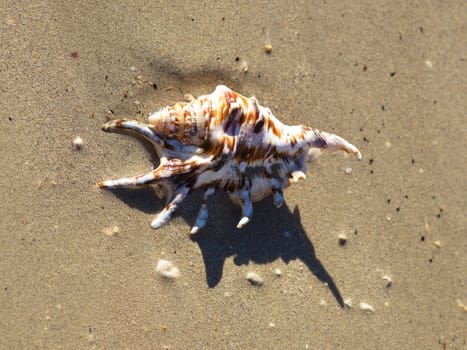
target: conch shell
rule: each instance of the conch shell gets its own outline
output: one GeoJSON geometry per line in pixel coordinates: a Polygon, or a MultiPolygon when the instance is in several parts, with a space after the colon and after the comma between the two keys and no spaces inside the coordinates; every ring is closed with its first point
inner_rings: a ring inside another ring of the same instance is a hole
{"type": "Polygon", "coordinates": [[[149,123],[125,119],[112,120],[103,125],[103,131],[126,131],[136,133],[151,142],[160,160],[158,167],[150,172],[133,177],[99,182],[97,186],[108,189],[125,188],[134,188],[142,186],[159,186],[164,189],[167,197],[167,204],[151,223],[152,228],[159,228],[168,222],[177,207],[195,188],[204,190],[204,198],[195,224],[191,230],[192,235],[206,224],[208,216],[207,199],[217,190],[226,191],[233,202],[242,208],[242,216],[236,227],[241,228],[250,221],[253,213],[253,203],[271,195],[276,206],[280,207],[284,200],[283,189],[300,179],[306,178],[307,165],[309,161],[315,158],[318,150],[325,149],[332,151],[342,150],[355,155],[359,160],[363,157],[357,148],[341,137],[302,125],[288,126],[280,122],[269,109],[260,105],[255,97],[248,98],[234,92],[226,86],[220,85],[211,94],[198,97],[190,102],[180,102],[149,115],[149,123]]]}

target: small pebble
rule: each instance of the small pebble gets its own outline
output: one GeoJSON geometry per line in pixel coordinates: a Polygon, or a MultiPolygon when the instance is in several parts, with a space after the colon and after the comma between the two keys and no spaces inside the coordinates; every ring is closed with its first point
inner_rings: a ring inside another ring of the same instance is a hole
{"type": "Polygon", "coordinates": [[[433,240],[433,245],[438,248],[442,247],[441,246],[441,244],[440,240],[435,240],[434,242],[433,240]]]}
{"type": "Polygon", "coordinates": [[[338,236],[338,241],[340,246],[344,246],[347,242],[347,235],[344,233],[340,233],[338,236]]]}
{"type": "Polygon", "coordinates": [[[240,65],[240,69],[244,72],[247,73],[249,68],[248,65],[248,63],[244,60],[243,60],[240,65]]]}
{"type": "Polygon", "coordinates": [[[433,67],[432,61],[428,60],[425,60],[425,64],[428,68],[432,69],[433,67]]]}
{"type": "Polygon", "coordinates": [[[195,100],[194,96],[188,93],[184,95],[183,99],[187,102],[193,102],[191,101],[195,100]]]}
{"type": "Polygon", "coordinates": [[[78,136],[73,140],[73,145],[76,150],[80,150],[82,148],[83,142],[82,138],[78,136]]]}
{"type": "Polygon", "coordinates": [[[279,277],[282,275],[282,271],[278,268],[275,268],[273,271],[274,274],[279,277]]]}
{"type": "Polygon", "coordinates": [[[134,72],[138,69],[134,66],[131,66],[130,69],[130,71],[134,72]]]}
{"type": "Polygon", "coordinates": [[[363,302],[362,301],[359,305],[359,307],[362,311],[371,312],[375,312],[375,310],[373,306],[367,303],[363,302]]]}
{"type": "Polygon", "coordinates": [[[382,277],[383,280],[387,281],[386,287],[388,288],[391,287],[392,283],[392,279],[389,275],[385,274],[382,277]]]}
{"type": "Polygon", "coordinates": [[[346,175],[347,174],[351,174],[352,172],[352,168],[351,167],[347,167],[345,170],[346,175]]]}
{"type": "Polygon", "coordinates": [[[390,141],[386,141],[385,144],[386,148],[391,148],[392,145],[390,141]]]}
{"type": "Polygon", "coordinates": [[[275,323],[271,322],[269,322],[269,327],[271,328],[275,328],[275,323]]]}
{"type": "Polygon", "coordinates": [[[272,52],[272,45],[268,43],[269,44],[265,44],[264,47],[264,51],[269,54],[272,52]]]}
{"type": "Polygon", "coordinates": [[[171,262],[167,260],[161,259],[157,264],[156,268],[156,272],[162,277],[169,279],[174,279],[178,277],[179,277],[179,272],[178,268],[174,266],[171,262]]]}
{"type": "Polygon", "coordinates": [[[321,299],[320,302],[320,306],[326,307],[328,305],[326,301],[323,299],[321,299]]]}
{"type": "Polygon", "coordinates": [[[249,283],[253,285],[260,286],[263,284],[263,280],[260,276],[253,272],[248,272],[246,277],[249,283]]]}

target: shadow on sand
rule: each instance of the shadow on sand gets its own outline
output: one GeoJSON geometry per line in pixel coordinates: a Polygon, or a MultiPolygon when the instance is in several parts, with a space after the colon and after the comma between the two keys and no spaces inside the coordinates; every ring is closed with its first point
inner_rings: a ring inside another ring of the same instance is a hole
{"type": "Polygon", "coordinates": [[[229,200],[223,201],[225,204],[216,207],[216,210],[211,210],[211,216],[219,219],[210,221],[203,231],[199,232],[193,239],[198,244],[202,254],[206,270],[206,279],[209,287],[215,287],[222,278],[224,262],[228,257],[233,257],[235,265],[247,265],[250,261],[260,264],[270,263],[281,258],[286,264],[293,260],[298,259],[303,262],[314,275],[322,282],[327,284],[331,292],[340,306],[344,306],[343,299],[340,292],[330,275],[317,257],[312,243],[309,239],[301,223],[300,214],[297,206],[292,213],[285,203],[280,209],[274,207],[271,197],[261,202],[254,205],[254,215],[252,221],[240,230],[236,229],[236,224],[241,215],[229,200]]]}
{"type": "MultiPolygon", "coordinates": [[[[235,227],[241,215],[240,210],[231,203],[227,196],[221,193],[214,196],[209,204],[210,216],[205,227],[191,239],[198,244],[202,254],[205,266],[207,286],[214,288],[222,278],[224,264],[227,258],[232,257],[236,265],[246,265],[252,262],[259,264],[267,264],[281,258],[286,264],[293,260],[298,259],[304,263],[317,279],[326,284],[340,306],[344,306],[343,299],[339,290],[331,276],[316,255],[313,245],[309,239],[302,225],[299,211],[297,207],[292,212],[285,203],[281,208],[275,208],[270,197],[254,205],[254,214],[252,220],[241,231],[235,227]]],[[[142,189],[129,191],[114,191],[114,194],[128,205],[148,213],[152,213],[163,208],[164,200],[155,200],[151,191],[142,189]]],[[[194,224],[196,213],[202,199],[198,192],[188,198],[175,215],[180,215],[190,226],[194,224]]]]}

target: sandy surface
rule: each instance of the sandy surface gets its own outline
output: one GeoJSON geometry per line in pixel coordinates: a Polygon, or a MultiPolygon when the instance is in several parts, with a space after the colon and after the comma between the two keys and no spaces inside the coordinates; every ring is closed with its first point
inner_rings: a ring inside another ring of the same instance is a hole
{"type": "Polygon", "coordinates": [[[369,1],[343,7],[340,1],[248,2],[116,1],[98,2],[17,2],[3,0],[0,8],[1,180],[0,204],[0,349],[64,348],[73,349],[467,349],[467,314],[457,303],[467,304],[466,176],[467,12],[466,1],[369,1]],[[240,232],[234,227],[240,213],[222,193],[213,198],[210,221],[196,242],[187,237],[201,201],[199,193],[190,197],[167,228],[155,231],[148,226],[163,203],[149,191],[113,193],[96,189],[96,181],[148,171],[151,157],[144,143],[127,136],[103,133],[99,128],[111,109],[115,115],[145,120],[148,112],[183,99],[185,92],[197,95],[211,92],[221,82],[248,96],[254,95],[287,124],[302,123],[342,135],[361,149],[365,159],[360,163],[342,154],[324,154],[308,173],[308,180],[286,190],[287,205],[276,210],[269,199],[256,205],[254,220],[240,232]],[[171,260],[180,270],[180,277],[173,281],[162,280],[154,270],[160,258],[171,260]],[[251,286],[244,276],[252,270],[264,279],[263,286],[251,286]],[[83,149],[74,151],[71,141],[78,135],[84,140],[83,149]],[[375,312],[361,312],[359,302],[371,303],[375,312]],[[337,240],[340,233],[348,235],[347,245],[341,247],[337,240]],[[114,236],[104,232],[115,225],[120,229],[114,236]],[[270,56],[262,50],[266,42],[273,46],[270,56]],[[339,306],[350,299],[353,307],[339,306]],[[272,271],[277,268],[283,272],[279,278],[272,271]]]}

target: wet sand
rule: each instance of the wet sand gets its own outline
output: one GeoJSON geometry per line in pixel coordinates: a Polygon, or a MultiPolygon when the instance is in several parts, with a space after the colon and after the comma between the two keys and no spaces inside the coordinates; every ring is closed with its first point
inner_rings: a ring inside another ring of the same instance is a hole
{"type": "Polygon", "coordinates": [[[150,2],[53,2],[23,5],[3,0],[0,15],[1,142],[2,150],[0,213],[0,349],[64,348],[82,349],[467,349],[466,312],[458,304],[467,304],[466,176],[467,8],[465,1],[435,2],[371,1],[346,6],[337,1],[288,3],[279,1],[218,3],[150,2]],[[342,154],[325,154],[308,170],[308,179],[286,190],[286,205],[277,210],[269,199],[255,205],[253,221],[240,231],[235,228],[240,213],[221,192],[212,199],[209,222],[194,242],[187,237],[201,203],[201,194],[191,195],[168,226],[154,232],[149,224],[164,203],[147,190],[109,193],[95,188],[96,181],[143,173],[152,165],[146,144],[129,136],[103,133],[99,126],[109,117],[129,117],[145,121],[149,112],[183,99],[185,93],[208,94],[222,83],[247,96],[254,95],[286,124],[304,124],[341,135],[360,148],[364,157],[362,163],[342,154]],[[154,270],[159,259],[170,260],[181,272],[173,281],[160,278],[154,270]],[[255,287],[245,279],[248,272],[256,272],[265,282],[255,287]],[[71,142],[79,135],[84,143],[77,151],[71,142]],[[360,310],[360,302],[371,304],[375,312],[360,310]],[[339,233],[347,236],[346,244],[339,244],[339,233]],[[264,51],[265,43],[273,46],[270,55],[264,51]]]}

